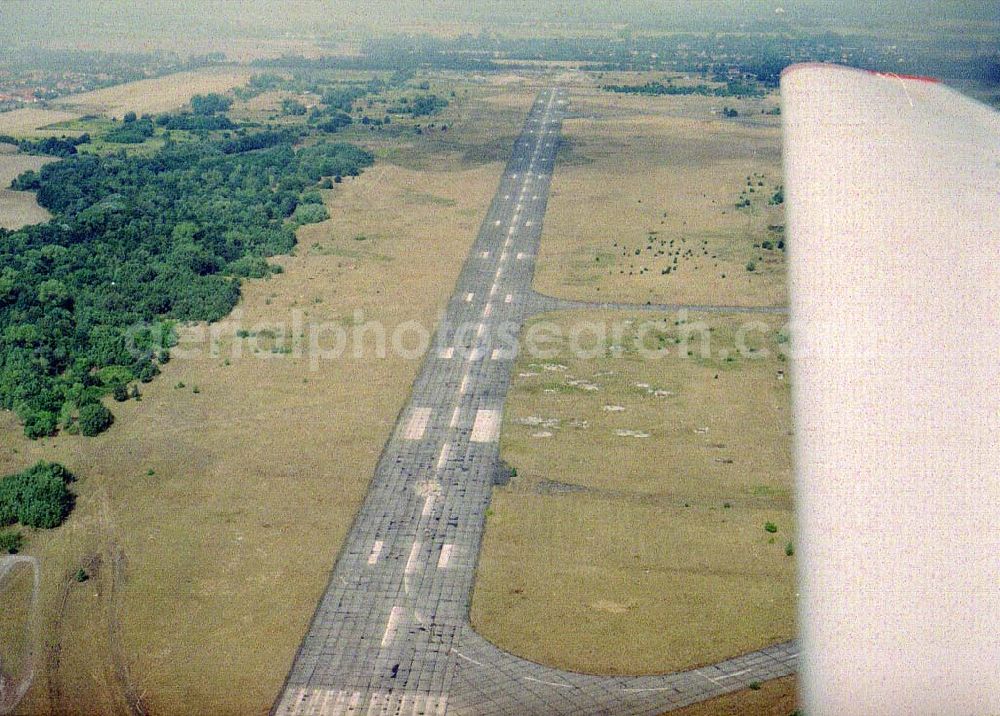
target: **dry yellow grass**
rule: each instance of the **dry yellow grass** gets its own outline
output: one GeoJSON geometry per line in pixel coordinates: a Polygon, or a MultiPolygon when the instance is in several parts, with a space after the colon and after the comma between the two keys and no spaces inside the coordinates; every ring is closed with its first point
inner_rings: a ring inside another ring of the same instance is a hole
{"type": "Polygon", "coordinates": [[[703,97],[639,97],[578,88],[572,93],[571,110],[577,116],[564,122],[564,145],[555,169],[535,284],[540,291],[563,297],[606,301],[778,305],[786,303],[783,251],[754,248],[755,244],[783,239],[783,235],[767,227],[783,225],[782,208],[767,204],[776,187],[781,184],[779,118],[759,113],[774,104],[774,99],[740,100],[703,97]],[[741,191],[753,188],[751,209],[736,209],[741,191]],[[735,106],[742,113],[739,119],[723,119],[719,114],[724,105],[735,106]],[[746,270],[749,261],[755,262],[755,272],[746,270]]]}
{"type": "MultiPolygon", "coordinates": [[[[31,665],[31,651],[35,630],[31,620],[31,604],[34,579],[32,567],[27,563],[13,565],[0,580],[0,599],[4,605],[3,617],[0,621],[0,678],[20,677],[31,665]]],[[[5,704],[0,697],[0,708],[5,704]]],[[[4,559],[6,554],[0,555],[4,559]]]]}
{"type": "Polygon", "coordinates": [[[182,72],[151,79],[127,83],[85,93],[65,97],[53,102],[53,106],[69,109],[79,113],[101,114],[113,117],[120,117],[128,111],[134,111],[141,114],[163,112],[176,109],[187,103],[193,95],[214,92],[223,92],[246,83],[251,74],[250,70],[229,68],[210,68],[201,70],[182,72]]]}
{"type": "Polygon", "coordinates": [[[640,327],[659,316],[572,312],[541,317],[529,323],[529,333],[545,322],[567,336],[586,322],[618,327],[623,339],[608,342],[599,357],[575,356],[568,338],[544,344],[554,352],[541,359],[525,354],[518,360],[502,433],[502,456],[519,471],[512,483],[495,494],[484,542],[472,607],[473,622],[491,641],[528,658],[575,671],[622,674],[667,672],[712,662],[789,638],[794,632],[794,560],[784,553],[795,537],[791,494],[789,389],[780,355],[779,318],[765,319],[744,337],[745,356],[738,352],[742,316],[692,316],[680,327],[675,316],[649,326],[647,347],[669,349],[666,358],[641,357],[636,349],[640,327]],[[684,329],[700,329],[711,329],[708,359],[701,357],[700,333],[693,333],[690,358],[673,342],[684,329]],[[768,521],[778,526],[776,535],[764,531],[768,521]]]}
{"type": "Polygon", "coordinates": [[[50,213],[38,204],[34,194],[30,192],[13,191],[8,188],[12,180],[25,171],[38,169],[53,159],[19,154],[12,145],[0,145],[0,228],[16,229],[29,224],[44,222],[50,218],[50,213]]]}
{"type": "Polygon", "coordinates": [[[671,716],[791,716],[797,712],[797,691],[795,677],[787,677],[762,684],[759,690],[746,689],[682,709],[670,712],[671,716]]]}
{"type": "Polygon", "coordinates": [[[339,545],[367,488],[378,455],[420,363],[398,357],[324,360],[312,371],[308,355],[273,353],[260,332],[300,310],[303,322],[326,321],[349,326],[356,310],[391,329],[410,319],[432,325],[446,299],[493,191],[501,168],[493,163],[466,170],[418,172],[382,163],[327,193],[332,221],[302,229],[296,256],[278,257],[286,272],[267,281],[250,282],[215,355],[175,356],[158,379],[144,387],[143,401],[112,405],[119,419],[105,435],[90,439],[68,436],[36,442],[24,440],[13,417],[5,413],[0,438],[0,472],[7,473],[42,459],[62,461],[80,476],[76,511],[61,529],[31,534],[25,551],[42,559],[45,655],[21,712],[107,713],[137,693],[152,713],[264,714],[272,703],[321,594],[339,545]],[[238,328],[259,334],[241,341],[243,358],[231,357],[238,328]],[[70,577],[83,564],[94,573],[90,581],[77,585],[70,577]]]}
{"type": "Polygon", "coordinates": [[[25,108],[6,112],[0,113],[0,134],[7,134],[20,137],[21,136],[35,134],[39,128],[55,123],[73,120],[79,117],[78,113],[66,111],[34,108],[25,108]]]}

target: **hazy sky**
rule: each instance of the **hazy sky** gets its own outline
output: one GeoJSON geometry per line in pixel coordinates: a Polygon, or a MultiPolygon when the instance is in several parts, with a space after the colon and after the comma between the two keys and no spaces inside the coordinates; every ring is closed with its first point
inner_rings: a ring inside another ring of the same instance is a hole
{"type": "Polygon", "coordinates": [[[870,27],[927,28],[929,23],[960,19],[1000,22],[1000,2],[977,0],[885,0],[878,2],[803,0],[493,0],[489,2],[459,0],[203,0],[0,0],[0,26],[4,31],[6,45],[21,43],[67,46],[78,43],[89,48],[140,49],[210,45],[214,40],[234,37],[284,39],[329,36],[352,37],[401,31],[478,32],[484,29],[504,33],[553,33],[584,30],[614,33],[626,26],[637,31],[706,31],[722,29],[865,29],[870,27]]]}

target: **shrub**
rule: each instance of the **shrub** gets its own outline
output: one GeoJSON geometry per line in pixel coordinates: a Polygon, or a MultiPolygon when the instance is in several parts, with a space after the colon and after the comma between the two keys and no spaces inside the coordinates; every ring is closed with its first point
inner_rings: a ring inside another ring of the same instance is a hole
{"type": "Polygon", "coordinates": [[[292,221],[298,225],[318,223],[324,221],[329,218],[329,214],[324,206],[320,204],[300,204],[295,210],[292,217],[292,221]]]}
{"type": "Polygon", "coordinates": [[[777,525],[772,522],[766,522],[764,526],[765,531],[772,534],[778,531],[777,525]]]}
{"type": "Polygon", "coordinates": [[[79,418],[78,420],[81,433],[85,436],[91,437],[99,434],[109,428],[114,421],[114,415],[102,403],[92,403],[83,406],[80,410],[79,418]]]}
{"type": "Polygon", "coordinates": [[[29,438],[34,439],[51,436],[55,434],[57,430],[57,417],[54,413],[42,410],[32,413],[24,418],[25,422],[24,431],[25,435],[29,438]]]}
{"type": "Polygon", "coordinates": [[[89,578],[89,574],[83,568],[79,568],[75,574],[74,578],[76,582],[81,583],[86,582],[89,578]]]}
{"type": "Polygon", "coordinates": [[[63,466],[56,463],[40,462],[27,470],[4,477],[0,482],[0,525],[19,523],[26,526],[40,528],[52,528],[61,524],[72,509],[73,496],[66,485],[74,478],[63,466]]]}
{"type": "Polygon", "coordinates": [[[127,401],[129,396],[127,386],[122,383],[117,383],[112,390],[112,395],[115,401],[122,402],[127,401]]]}
{"type": "Polygon", "coordinates": [[[20,549],[22,542],[22,533],[14,531],[6,532],[0,532],[0,553],[9,554],[16,554],[20,549]]]}
{"type": "Polygon", "coordinates": [[[794,555],[794,545],[790,540],[785,547],[785,555],[790,557],[794,555]]]}
{"type": "Polygon", "coordinates": [[[755,262],[751,260],[746,265],[746,270],[749,272],[754,272],[756,269],[756,264],[755,262]]]}

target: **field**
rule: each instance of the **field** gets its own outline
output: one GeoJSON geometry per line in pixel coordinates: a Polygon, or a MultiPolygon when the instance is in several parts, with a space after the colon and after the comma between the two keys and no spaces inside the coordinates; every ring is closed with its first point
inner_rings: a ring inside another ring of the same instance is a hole
{"type": "Polygon", "coordinates": [[[178,73],[156,78],[128,83],[86,93],[64,97],[51,103],[55,106],[83,114],[99,114],[119,118],[128,111],[134,111],[139,114],[164,112],[177,109],[187,103],[193,95],[225,91],[244,84],[251,74],[248,69],[210,68],[201,70],[178,73]]]}
{"type": "Polygon", "coordinates": [[[794,560],[785,552],[795,550],[791,491],[789,381],[785,380],[780,320],[771,318],[753,327],[739,348],[743,318],[692,316],[678,327],[677,318],[572,312],[542,316],[529,324],[528,333],[544,325],[564,336],[545,345],[552,355],[523,355],[518,359],[502,432],[501,455],[518,473],[509,486],[495,492],[472,607],[473,622],[492,642],[530,659],[581,672],[622,674],[666,672],[715,661],[792,637],[794,630],[794,560]],[[597,357],[573,349],[572,333],[599,324],[622,336],[597,343],[585,338],[580,347],[600,346],[597,357]],[[641,356],[638,336],[645,331],[649,348],[670,350],[666,357],[641,356]],[[675,342],[688,329],[693,330],[689,357],[675,342]],[[709,357],[702,357],[701,332],[709,336],[709,357]]]}
{"type": "Polygon", "coordinates": [[[18,154],[12,145],[0,145],[0,228],[15,229],[28,224],[38,223],[46,221],[50,215],[43,207],[39,206],[32,192],[13,191],[9,189],[11,181],[26,170],[36,170],[52,159],[18,154]]]}
{"type": "MultiPolygon", "coordinates": [[[[787,301],[784,281],[783,206],[770,204],[780,182],[780,117],[765,113],[776,107],[776,98],[745,99],[686,96],[646,97],[575,87],[571,105],[573,116],[564,123],[564,141],[554,175],[535,284],[538,291],[562,297],[602,301],[749,305],[782,305],[787,301]],[[723,108],[737,109],[739,117],[722,117],[723,108]],[[746,198],[750,206],[736,208],[746,198]]],[[[641,84],[660,75],[625,75],[618,73],[595,79],[595,83],[641,84]]]]}
{"type": "MultiPolygon", "coordinates": [[[[4,475],[41,459],[62,461],[79,476],[75,514],[58,530],[29,534],[24,552],[40,557],[43,573],[43,651],[33,688],[20,708],[23,713],[58,711],[73,703],[75,712],[107,713],[139,698],[151,713],[187,713],[240,714],[267,713],[325,585],[340,543],[367,488],[377,459],[420,363],[392,355],[375,360],[370,342],[361,356],[331,357],[334,332],[378,320],[391,336],[395,327],[411,319],[433,327],[494,191],[502,167],[498,162],[467,159],[462,131],[456,126],[454,149],[435,158],[436,145],[414,136],[400,152],[421,170],[393,162],[391,141],[372,138],[382,157],[375,167],[325,193],[332,220],[301,229],[295,255],[275,258],[285,272],[268,280],[246,282],[243,301],[231,317],[213,327],[220,335],[215,353],[195,338],[200,326],[188,327],[163,375],[143,388],[143,401],[112,404],[119,420],[108,432],[91,440],[67,435],[36,442],[24,440],[13,416],[3,413],[0,434],[0,470],[4,475]],[[275,342],[284,331],[302,350],[275,342]],[[89,573],[86,583],[72,579],[80,567],[89,573]]],[[[475,86],[468,101],[449,108],[453,122],[481,114],[475,86]]]]}
{"type": "Polygon", "coordinates": [[[762,684],[758,690],[745,690],[690,706],[686,708],[671,712],[671,716],[788,716],[797,714],[796,683],[794,678],[789,677],[762,684]]]}
{"type": "Polygon", "coordinates": [[[37,134],[36,129],[51,124],[75,119],[78,115],[72,112],[57,110],[30,108],[24,108],[6,112],[0,113],[0,134],[6,134],[18,137],[37,134]]]}

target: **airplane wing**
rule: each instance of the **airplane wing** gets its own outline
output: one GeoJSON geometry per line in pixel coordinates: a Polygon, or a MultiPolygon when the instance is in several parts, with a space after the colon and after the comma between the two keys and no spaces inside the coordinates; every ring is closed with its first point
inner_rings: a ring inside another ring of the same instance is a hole
{"type": "Polygon", "coordinates": [[[803,707],[807,714],[1000,714],[1000,114],[931,79],[873,73],[829,65],[797,65],[786,70],[781,83],[790,268],[800,565],[803,707]]]}

